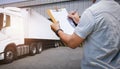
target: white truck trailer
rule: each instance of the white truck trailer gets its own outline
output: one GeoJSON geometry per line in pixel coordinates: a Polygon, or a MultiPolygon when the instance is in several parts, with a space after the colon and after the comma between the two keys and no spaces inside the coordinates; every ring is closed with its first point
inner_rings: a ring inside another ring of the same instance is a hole
{"type": "Polygon", "coordinates": [[[50,26],[51,22],[35,11],[30,9],[23,9],[12,7],[8,7],[4,8],[0,8],[0,60],[4,60],[5,63],[9,63],[11,62],[18,57],[26,54],[35,55],[36,53],[40,53],[41,52],[43,48],[54,46],[58,46],[60,41],[58,37],[57,37],[51,29],[50,26]]]}

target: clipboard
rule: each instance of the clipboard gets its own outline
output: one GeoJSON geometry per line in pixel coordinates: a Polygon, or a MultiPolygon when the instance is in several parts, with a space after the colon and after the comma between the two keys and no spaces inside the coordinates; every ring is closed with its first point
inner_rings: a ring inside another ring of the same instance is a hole
{"type": "Polygon", "coordinates": [[[72,20],[68,18],[68,13],[66,9],[64,8],[60,8],[62,9],[48,9],[47,12],[48,16],[50,17],[53,22],[54,23],[59,22],[60,26],[60,27],[64,32],[68,34],[72,34],[74,32],[75,26],[72,20]]]}

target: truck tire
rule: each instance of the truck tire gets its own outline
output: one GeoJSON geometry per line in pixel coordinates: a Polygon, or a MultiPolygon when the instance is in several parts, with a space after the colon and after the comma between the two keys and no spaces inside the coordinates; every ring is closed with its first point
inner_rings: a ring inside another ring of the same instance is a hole
{"type": "Polygon", "coordinates": [[[16,57],[16,53],[14,49],[15,48],[9,47],[5,49],[5,51],[4,58],[5,56],[4,61],[6,63],[10,63],[14,61],[16,57]]]}
{"type": "Polygon", "coordinates": [[[37,52],[37,48],[36,50],[37,43],[31,43],[30,48],[30,55],[32,56],[36,54],[37,52]]]}
{"type": "Polygon", "coordinates": [[[37,52],[38,54],[42,52],[43,48],[42,46],[42,42],[38,42],[40,43],[37,43],[37,48],[36,46],[37,52]]]}
{"type": "Polygon", "coordinates": [[[59,42],[55,42],[55,48],[59,47],[59,45],[60,47],[59,42]]]}

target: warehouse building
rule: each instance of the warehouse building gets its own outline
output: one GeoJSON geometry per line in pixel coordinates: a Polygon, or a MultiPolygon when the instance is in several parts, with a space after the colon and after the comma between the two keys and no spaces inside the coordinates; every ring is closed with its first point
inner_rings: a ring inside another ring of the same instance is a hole
{"type": "MultiPolygon", "coordinates": [[[[92,5],[92,4],[91,0],[3,0],[5,1],[1,0],[0,1],[0,7],[15,7],[26,8],[30,8],[36,10],[38,12],[42,15],[48,18],[49,18],[47,14],[46,15],[46,10],[49,9],[54,9],[56,7],[61,8],[65,8],[69,11],[72,11],[78,9],[80,15],[81,15],[83,11],[91,5],[92,5]]],[[[118,0],[116,0],[116,1],[120,3],[120,1],[118,0]]]]}
{"type": "Polygon", "coordinates": [[[61,8],[65,8],[69,11],[71,11],[76,9],[80,10],[79,11],[81,15],[83,11],[93,3],[88,0],[5,0],[3,1],[1,0],[0,3],[1,4],[0,7],[4,7],[13,6],[11,7],[15,6],[13,7],[29,8],[33,9],[40,13],[42,15],[48,18],[48,14],[47,16],[46,11],[48,9],[52,9],[56,7],[61,8]]]}

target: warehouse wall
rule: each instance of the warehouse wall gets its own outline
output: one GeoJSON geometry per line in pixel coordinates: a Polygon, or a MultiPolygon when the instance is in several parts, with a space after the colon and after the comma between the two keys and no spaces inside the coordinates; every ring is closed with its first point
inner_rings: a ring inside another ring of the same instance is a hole
{"type": "MultiPolygon", "coordinates": [[[[14,3],[4,4],[0,5],[0,7],[15,6],[16,7],[29,8],[33,9],[37,11],[42,15],[48,18],[49,18],[46,12],[48,8],[49,9],[55,9],[53,8],[57,6],[59,8],[65,8],[69,11],[76,10],[77,8],[80,15],[81,15],[85,9],[89,7],[91,4],[92,6],[92,4],[91,0],[21,0],[21,3],[20,0],[18,2],[14,0],[16,2],[14,3]]],[[[120,0],[115,0],[119,3],[120,3],[120,0]]],[[[3,4],[4,3],[6,2],[4,1],[10,1],[8,0],[4,0],[3,4]]]]}
{"type": "Polygon", "coordinates": [[[42,15],[48,18],[49,18],[46,12],[47,10],[48,9],[50,8],[55,9],[53,8],[57,6],[59,8],[65,8],[69,11],[75,10],[78,9],[78,11],[80,14],[81,15],[85,9],[89,7],[92,3],[90,0],[32,0],[28,1],[15,3],[6,4],[0,5],[0,7],[14,6],[19,7],[25,8],[29,8],[33,9],[37,11],[42,15]]]}
{"type": "MultiPolygon", "coordinates": [[[[65,8],[69,11],[71,11],[77,9],[78,9],[79,14],[81,15],[85,9],[92,5],[93,3],[92,4],[91,0],[72,0],[70,1],[60,2],[47,4],[34,6],[28,7],[31,8],[37,11],[44,16],[48,18],[49,18],[47,14],[46,15],[46,10],[50,8],[54,9],[57,5],[58,8],[65,8]]],[[[120,0],[115,0],[119,3],[120,3],[120,0]]]]}
{"type": "Polygon", "coordinates": [[[46,13],[47,9],[52,8],[50,9],[54,9],[57,5],[58,8],[65,8],[69,11],[76,10],[77,8],[80,15],[81,15],[85,9],[89,7],[92,3],[89,1],[74,1],[70,2],[62,2],[58,3],[48,4],[39,6],[35,6],[29,7],[37,11],[41,14],[47,17],[48,17],[46,13]]]}

